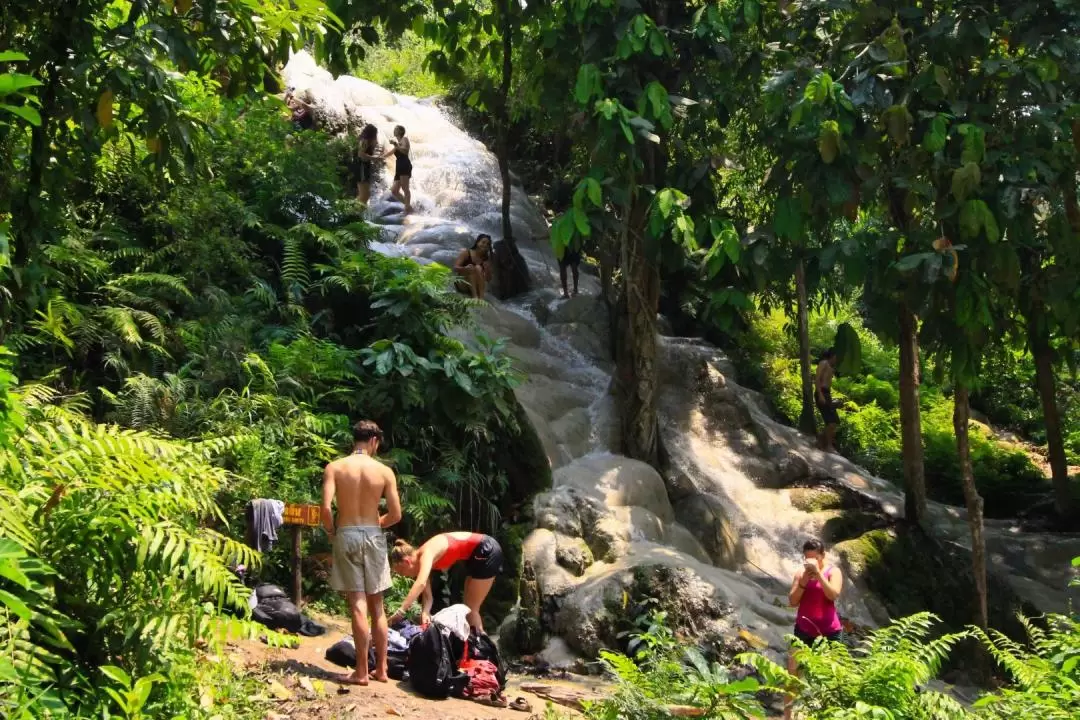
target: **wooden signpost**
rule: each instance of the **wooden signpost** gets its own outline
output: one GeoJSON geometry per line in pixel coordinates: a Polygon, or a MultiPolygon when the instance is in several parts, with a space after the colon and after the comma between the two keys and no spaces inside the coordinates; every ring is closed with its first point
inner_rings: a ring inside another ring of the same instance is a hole
{"type": "Polygon", "coordinates": [[[283,524],[293,528],[292,537],[292,567],[293,575],[292,600],[299,608],[302,598],[302,557],[301,548],[302,532],[304,527],[319,527],[321,523],[321,509],[319,505],[285,503],[283,515],[283,524]]]}

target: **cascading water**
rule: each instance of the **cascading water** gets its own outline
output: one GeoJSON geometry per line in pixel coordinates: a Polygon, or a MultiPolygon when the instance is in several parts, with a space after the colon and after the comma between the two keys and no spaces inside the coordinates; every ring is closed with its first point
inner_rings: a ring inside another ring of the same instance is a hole
{"type": "MultiPolygon", "coordinates": [[[[661,433],[670,469],[664,479],[649,467],[610,452],[617,446],[617,420],[609,391],[610,369],[607,325],[595,278],[582,274],[582,297],[564,301],[557,298],[557,267],[547,241],[548,225],[518,185],[514,185],[511,212],[514,232],[537,289],[509,304],[496,303],[477,312],[477,323],[491,335],[508,337],[508,350],[528,379],[516,392],[539,434],[554,468],[554,488],[536,500],[537,528],[523,546],[546,606],[545,621],[577,651],[591,655],[605,639],[599,619],[633,581],[634,568],[659,567],[693,576],[679,596],[699,610],[723,617],[722,633],[747,628],[778,650],[794,616],[784,605],[787,583],[799,565],[801,540],[822,531],[821,515],[793,507],[788,489],[793,477],[826,477],[875,503],[884,514],[900,515],[903,501],[896,489],[837,456],[816,452],[797,432],[772,420],[758,395],[739,386],[723,354],[701,342],[661,337],[661,433]]],[[[371,83],[348,76],[334,78],[301,52],[284,69],[286,84],[297,91],[310,90],[326,127],[339,130],[374,123],[384,144],[396,124],[404,125],[412,144],[413,215],[387,194],[394,160],[378,171],[370,208],[370,219],[383,230],[378,252],[447,264],[481,232],[501,236],[501,183],[495,156],[460,129],[433,103],[391,93],[371,83]]],[[[991,561],[1007,573],[1021,595],[1047,609],[1063,609],[1065,568],[1080,547],[1076,538],[1018,534],[1007,523],[987,522],[991,561]]],[[[963,545],[967,538],[961,510],[932,505],[935,530],[963,545]]],[[[842,594],[841,612],[865,623],[877,617],[854,584],[842,594]]]]}

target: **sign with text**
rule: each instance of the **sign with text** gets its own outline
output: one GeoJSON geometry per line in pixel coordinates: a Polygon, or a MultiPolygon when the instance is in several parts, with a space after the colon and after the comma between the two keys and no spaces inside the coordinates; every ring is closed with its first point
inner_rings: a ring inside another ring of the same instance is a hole
{"type": "Polygon", "coordinates": [[[319,505],[301,504],[290,504],[286,503],[283,514],[283,523],[287,525],[297,525],[313,527],[317,527],[321,525],[321,509],[319,505]]]}

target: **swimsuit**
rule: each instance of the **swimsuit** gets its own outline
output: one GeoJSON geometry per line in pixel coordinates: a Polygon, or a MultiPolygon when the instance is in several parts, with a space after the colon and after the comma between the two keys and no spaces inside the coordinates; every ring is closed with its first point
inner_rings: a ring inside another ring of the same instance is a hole
{"type": "Polygon", "coordinates": [[[465,560],[467,575],[475,579],[490,579],[503,572],[503,550],[495,539],[485,534],[471,533],[466,539],[458,540],[451,535],[447,535],[448,546],[446,552],[431,566],[435,570],[442,571],[446,570],[458,562],[465,560]]]}
{"type": "MultiPolygon", "coordinates": [[[[350,168],[357,183],[370,183],[373,177],[373,166],[371,161],[361,158],[358,153],[353,155],[353,159],[350,168]]],[[[359,149],[370,155],[373,150],[366,145],[362,144],[359,149]]]]}
{"type": "Polygon", "coordinates": [[[394,154],[396,161],[396,165],[394,179],[396,181],[403,177],[411,177],[412,171],[412,165],[407,152],[399,149],[395,149],[394,154]]]}

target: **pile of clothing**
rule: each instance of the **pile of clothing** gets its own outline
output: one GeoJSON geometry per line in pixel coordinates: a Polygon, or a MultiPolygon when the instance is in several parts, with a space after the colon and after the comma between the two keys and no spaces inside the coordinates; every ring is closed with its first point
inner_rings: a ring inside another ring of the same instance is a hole
{"type": "MultiPolygon", "coordinates": [[[[407,679],[417,693],[429,698],[440,699],[451,697],[471,699],[487,705],[530,711],[528,703],[522,697],[509,704],[503,694],[506,686],[506,671],[494,642],[485,634],[468,626],[468,606],[455,605],[438,612],[426,626],[417,626],[407,621],[391,629],[388,644],[388,673],[392,679],[407,679]]],[[[325,659],[345,667],[354,667],[357,661],[355,648],[350,638],[339,642],[327,651],[325,659]]],[[[375,656],[372,648],[367,659],[370,671],[375,669],[375,656]]]]}

